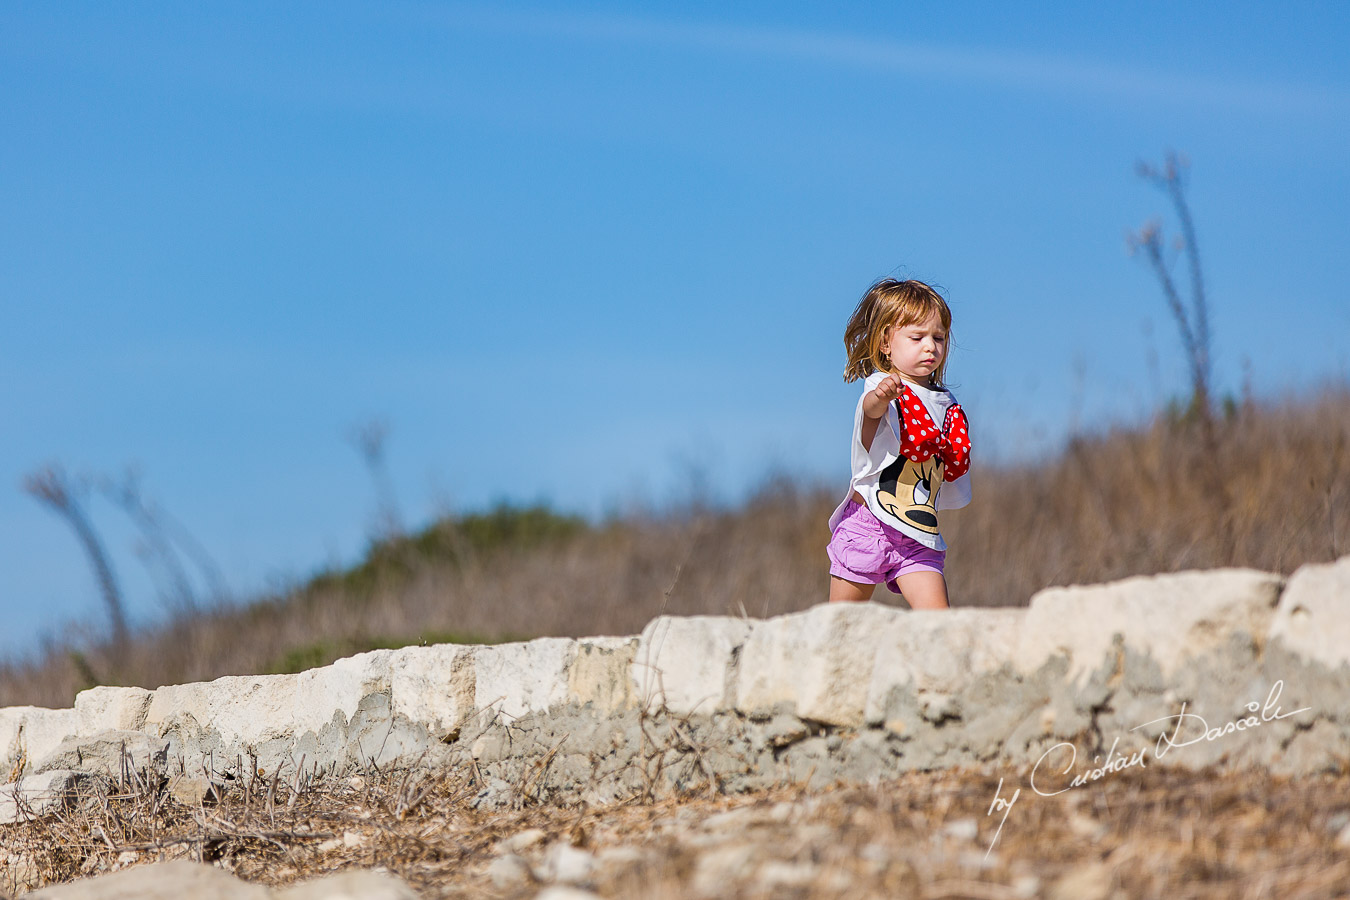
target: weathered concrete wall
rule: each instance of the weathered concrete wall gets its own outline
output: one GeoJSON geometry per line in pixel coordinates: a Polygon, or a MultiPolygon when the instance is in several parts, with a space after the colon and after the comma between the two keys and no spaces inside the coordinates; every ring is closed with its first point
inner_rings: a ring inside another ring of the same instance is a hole
{"type": "Polygon", "coordinates": [[[740,790],[788,779],[864,781],[904,771],[958,765],[1035,765],[1044,781],[1102,774],[1134,757],[1149,764],[1265,768],[1294,775],[1350,765],[1350,559],[1332,564],[1303,567],[1288,580],[1250,569],[1191,572],[1043,591],[1025,608],[913,612],[876,604],[827,605],[766,620],[719,617],[660,617],[634,637],[548,638],[506,645],[414,647],[363,654],[296,675],[237,677],[149,690],[103,687],[81,693],[72,710],[0,709],[0,771],[115,771],[123,743],[138,763],[166,746],[169,765],[192,775],[225,772],[245,758],[268,773],[412,764],[477,766],[486,783],[480,801],[493,804],[512,793],[575,793],[594,800],[711,781],[740,790]]]}

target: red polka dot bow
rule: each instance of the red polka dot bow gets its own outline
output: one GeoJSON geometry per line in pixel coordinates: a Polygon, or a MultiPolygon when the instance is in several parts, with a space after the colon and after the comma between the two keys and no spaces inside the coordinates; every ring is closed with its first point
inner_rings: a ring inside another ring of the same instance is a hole
{"type": "Polygon", "coordinates": [[[907,385],[903,385],[901,394],[895,402],[899,411],[902,428],[901,454],[917,462],[925,461],[937,456],[944,462],[943,481],[952,481],[969,471],[971,446],[967,419],[961,406],[955,403],[947,409],[941,429],[936,426],[923,403],[907,385]]]}

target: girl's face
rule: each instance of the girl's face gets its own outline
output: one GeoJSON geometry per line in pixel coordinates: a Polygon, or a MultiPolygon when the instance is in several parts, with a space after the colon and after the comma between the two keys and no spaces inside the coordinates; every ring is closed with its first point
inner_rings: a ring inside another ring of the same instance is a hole
{"type": "Polygon", "coordinates": [[[886,353],[894,370],[909,380],[926,384],[944,359],[947,345],[947,336],[937,312],[933,312],[925,321],[889,328],[883,337],[882,348],[886,353]]]}

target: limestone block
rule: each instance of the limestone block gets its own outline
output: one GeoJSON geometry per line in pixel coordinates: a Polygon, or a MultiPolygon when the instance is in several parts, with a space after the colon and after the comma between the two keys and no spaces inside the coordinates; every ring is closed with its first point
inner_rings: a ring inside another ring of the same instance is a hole
{"type": "Polygon", "coordinates": [[[103,731],[94,735],[79,735],[68,738],[44,757],[33,761],[31,768],[35,773],[56,770],[71,770],[114,778],[119,777],[122,771],[124,751],[132,768],[142,771],[150,767],[152,756],[164,748],[164,743],[140,731],[103,731]]]}
{"type": "Polygon", "coordinates": [[[392,661],[396,650],[376,650],[341,659],[327,666],[305,671],[296,675],[295,691],[288,729],[296,738],[308,732],[317,732],[333,720],[335,714],[340,713],[345,720],[350,720],[364,698],[375,693],[387,693],[390,689],[392,661]]]}
{"type": "Polygon", "coordinates": [[[75,734],[78,728],[75,709],[50,709],[28,706],[0,708],[0,770],[0,778],[6,777],[21,759],[29,764],[48,755],[66,738],[75,734]]]}
{"type": "Polygon", "coordinates": [[[567,670],[575,652],[575,640],[568,638],[541,638],[530,641],[477,647],[473,655],[475,690],[474,707],[487,715],[504,716],[507,722],[532,712],[541,712],[566,703],[568,699],[568,683],[567,670]]]}
{"type": "Polygon", "coordinates": [[[806,611],[776,617],[757,624],[743,647],[738,665],[736,707],[746,714],[762,713],[782,704],[791,705],[799,717],[834,725],[862,725],[874,661],[882,634],[887,633],[898,621],[915,613],[873,602],[820,604],[806,611]]]}
{"type": "Polygon", "coordinates": [[[579,705],[590,703],[597,713],[603,714],[630,707],[635,703],[629,672],[638,646],[638,637],[622,637],[589,637],[576,641],[574,657],[568,669],[568,693],[571,700],[579,705]]]}
{"type": "Polygon", "coordinates": [[[707,616],[682,617],[662,616],[650,621],[639,637],[630,671],[636,704],[664,706],[676,714],[684,715],[695,712],[709,714],[730,709],[734,704],[734,674],[737,657],[755,625],[752,621],[733,617],[707,616]]]}
{"type": "Polygon", "coordinates": [[[0,707],[0,778],[4,778],[25,754],[21,739],[25,711],[33,709],[35,707],[0,707]]]}
{"type": "Polygon", "coordinates": [[[1350,555],[1333,563],[1303,566],[1292,575],[1281,597],[1269,629],[1269,639],[1280,641],[1285,647],[1307,661],[1316,661],[1333,671],[1350,663],[1350,555]]]}
{"type": "Polygon", "coordinates": [[[937,715],[953,698],[980,676],[1014,663],[1026,610],[1013,608],[961,609],[915,611],[879,629],[875,658],[867,691],[863,717],[868,723],[885,724],[890,697],[895,690],[913,691],[920,710],[937,715]]]}
{"type": "Polygon", "coordinates": [[[76,772],[65,770],[54,770],[22,778],[12,783],[0,785],[0,825],[12,824],[43,816],[68,802],[72,795],[80,775],[76,772]]]}
{"type": "Polygon", "coordinates": [[[391,713],[424,725],[432,734],[443,735],[456,728],[473,709],[475,681],[473,663],[476,646],[448,644],[422,647],[407,647],[394,651],[390,661],[391,713]]]}
{"type": "Polygon", "coordinates": [[[176,728],[191,723],[208,732],[216,732],[227,749],[293,736],[293,712],[295,708],[299,675],[269,675],[265,676],[226,676],[211,682],[160,687],[154,692],[146,716],[145,729],[156,736],[165,736],[176,728]]]}
{"type": "Polygon", "coordinates": [[[140,687],[123,687],[101,686],[79,692],[74,704],[78,721],[78,734],[91,735],[106,731],[136,731],[143,726],[151,698],[151,692],[140,687]]]}
{"type": "Polygon", "coordinates": [[[1057,654],[1070,658],[1068,678],[1077,685],[1085,684],[1093,670],[1101,666],[1111,647],[1114,635],[1120,634],[1126,648],[1152,656],[1168,679],[1190,658],[1222,647],[1234,633],[1242,632],[1259,642],[1267,632],[1282,585],[1278,575],[1246,569],[1220,569],[1136,577],[1101,585],[1046,589],[1032,598],[1021,633],[1016,666],[1024,673],[1033,672],[1057,654]]]}
{"type": "Polygon", "coordinates": [[[407,884],[397,877],[387,873],[352,869],[332,875],[284,888],[274,890],[273,895],[278,900],[418,900],[418,896],[407,884]]]}
{"type": "Polygon", "coordinates": [[[267,888],[246,882],[213,865],[177,860],[140,866],[101,876],[50,887],[25,895],[33,900],[171,900],[190,897],[194,900],[266,900],[273,895],[267,888]]]}
{"type": "Polygon", "coordinates": [[[42,883],[42,871],[37,862],[31,854],[20,851],[12,851],[0,846],[0,891],[8,890],[15,896],[24,896],[33,888],[42,883]]]}

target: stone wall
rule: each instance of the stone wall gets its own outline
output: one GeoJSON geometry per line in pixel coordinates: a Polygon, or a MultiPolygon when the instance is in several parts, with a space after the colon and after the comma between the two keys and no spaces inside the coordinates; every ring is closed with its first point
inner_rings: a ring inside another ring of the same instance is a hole
{"type": "Polygon", "coordinates": [[[513,795],[574,795],[594,801],[678,787],[756,788],[782,780],[865,781],[909,770],[973,764],[1034,770],[1044,785],[1100,776],[1128,764],[1266,768],[1289,775],[1341,769],[1350,758],[1350,556],[1332,564],[1307,566],[1289,577],[1238,569],[1140,577],[1103,585],[1045,590],[1025,608],[910,611],[877,604],[828,605],[765,620],[709,616],[656,618],[638,636],[540,640],[492,646],[444,645],[365,653],[296,675],[246,676],[155,689],[100,687],[79,694],[73,709],[0,708],[0,770],[29,776],[3,788],[10,802],[29,785],[49,785],[54,772],[110,773],[127,752],[139,767],[153,757],[179,777],[217,779],[245,762],[271,775],[418,764],[476,766],[484,786],[478,801],[494,805],[513,795]]]}

